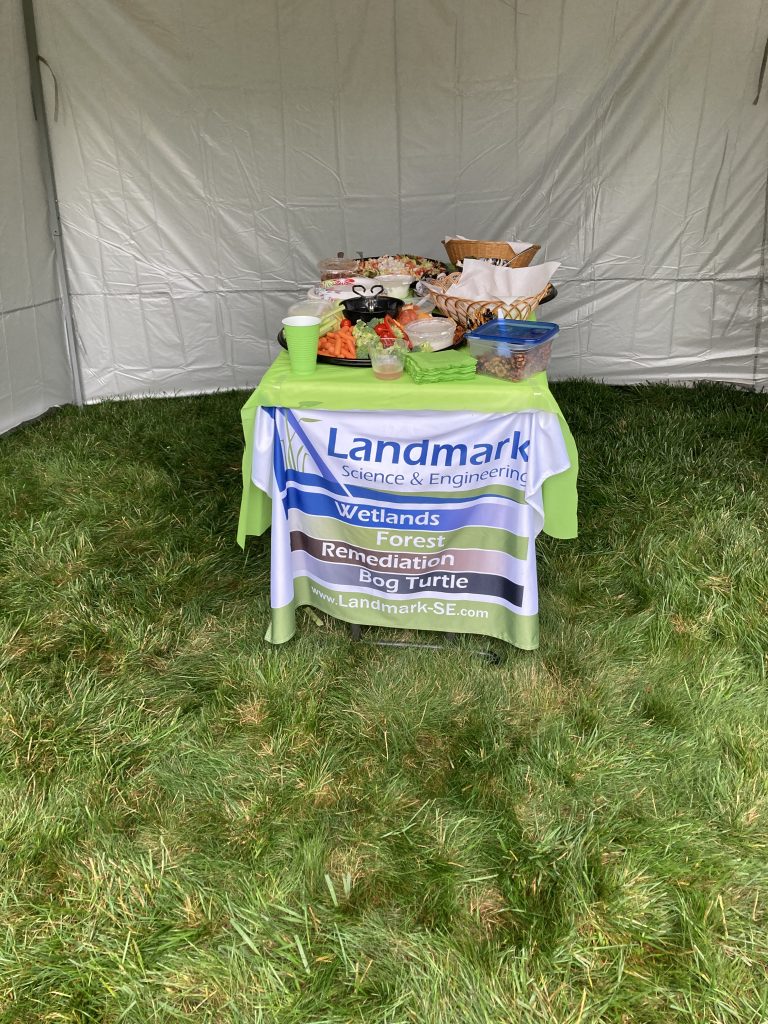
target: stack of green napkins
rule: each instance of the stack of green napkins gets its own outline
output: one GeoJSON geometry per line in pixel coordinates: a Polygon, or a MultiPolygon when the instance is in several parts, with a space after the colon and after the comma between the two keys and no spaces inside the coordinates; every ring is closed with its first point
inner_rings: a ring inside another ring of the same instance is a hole
{"type": "Polygon", "coordinates": [[[476,361],[466,350],[462,351],[451,350],[435,352],[431,351],[415,351],[408,354],[406,361],[406,369],[413,381],[420,384],[429,383],[437,383],[472,379],[475,375],[476,361]]]}

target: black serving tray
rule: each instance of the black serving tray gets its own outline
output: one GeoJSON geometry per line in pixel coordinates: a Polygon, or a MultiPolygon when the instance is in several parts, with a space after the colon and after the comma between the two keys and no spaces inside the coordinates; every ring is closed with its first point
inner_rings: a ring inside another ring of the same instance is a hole
{"type": "MultiPolygon", "coordinates": [[[[367,368],[371,368],[371,362],[369,357],[352,359],[318,354],[317,359],[318,364],[324,364],[349,367],[367,368]]],[[[287,350],[287,344],[282,329],[277,336],[277,340],[281,347],[287,350]]]]}

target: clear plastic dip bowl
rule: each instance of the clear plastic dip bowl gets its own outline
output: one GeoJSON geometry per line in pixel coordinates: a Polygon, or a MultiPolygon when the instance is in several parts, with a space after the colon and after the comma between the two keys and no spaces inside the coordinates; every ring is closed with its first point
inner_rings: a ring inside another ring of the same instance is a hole
{"type": "Polygon", "coordinates": [[[453,320],[443,317],[431,317],[427,319],[417,320],[407,324],[406,329],[414,348],[427,344],[435,351],[452,347],[456,325],[453,320]]]}
{"type": "Polygon", "coordinates": [[[399,350],[389,348],[372,351],[370,355],[373,372],[378,379],[386,381],[396,380],[402,376],[404,365],[404,353],[399,350]]]}

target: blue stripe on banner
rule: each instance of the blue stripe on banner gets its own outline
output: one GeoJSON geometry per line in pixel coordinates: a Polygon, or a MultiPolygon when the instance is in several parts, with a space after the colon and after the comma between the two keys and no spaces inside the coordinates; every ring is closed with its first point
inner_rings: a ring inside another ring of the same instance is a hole
{"type": "MultiPolygon", "coordinates": [[[[369,505],[308,491],[289,483],[287,487],[284,501],[287,509],[295,509],[307,515],[328,517],[350,525],[374,528],[407,528],[419,531],[450,531],[469,526],[484,526],[515,532],[513,524],[519,524],[518,518],[511,519],[509,504],[486,503],[467,508],[453,509],[444,505],[438,510],[434,507],[421,510],[417,507],[410,506],[401,513],[395,508],[369,505]],[[414,521],[422,511],[424,523],[414,521]],[[388,517],[401,517],[400,523],[394,518],[388,517]]],[[[516,510],[521,510],[526,506],[516,505],[516,510]]]]}
{"type": "Polygon", "coordinates": [[[290,423],[296,434],[303,442],[308,452],[326,480],[334,479],[334,475],[331,470],[322,457],[302,426],[294,411],[287,408],[284,412],[287,424],[290,423]]]}
{"type": "Polygon", "coordinates": [[[308,473],[294,470],[290,470],[288,474],[288,479],[292,482],[310,487],[322,488],[332,493],[340,495],[348,495],[355,492],[356,489],[349,487],[345,488],[336,479],[327,479],[317,474],[308,473]]]}
{"type": "Polygon", "coordinates": [[[283,447],[280,439],[276,433],[273,443],[273,471],[278,490],[281,494],[286,487],[287,479],[287,473],[284,460],[283,447]]]}
{"type": "MultiPolygon", "coordinates": [[[[422,492],[415,492],[411,494],[401,492],[393,493],[349,484],[343,485],[334,479],[327,479],[319,475],[290,469],[286,473],[287,480],[308,487],[322,488],[334,494],[364,498],[369,500],[388,501],[400,505],[406,505],[412,502],[420,505],[471,502],[488,499],[507,502],[514,501],[507,495],[488,493],[478,496],[468,497],[457,491],[455,497],[431,496],[422,492]]],[[[511,482],[510,487],[516,486],[511,482]]]]}

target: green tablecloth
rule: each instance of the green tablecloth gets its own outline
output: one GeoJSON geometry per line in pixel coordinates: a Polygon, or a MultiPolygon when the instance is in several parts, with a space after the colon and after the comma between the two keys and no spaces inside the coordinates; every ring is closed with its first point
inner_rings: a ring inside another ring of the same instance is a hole
{"type": "Polygon", "coordinates": [[[260,406],[300,409],[359,410],[363,416],[366,410],[413,410],[443,412],[474,411],[486,413],[537,410],[555,413],[560,421],[571,465],[570,469],[546,480],[543,486],[544,532],[555,538],[568,539],[577,536],[577,488],[578,455],[572,435],[549,388],[545,373],[539,373],[524,381],[513,383],[477,374],[472,381],[418,385],[405,375],[397,381],[384,383],[377,380],[370,369],[319,365],[312,378],[298,379],[291,375],[287,353],[281,352],[241,411],[245,443],[242,466],[243,488],[237,540],[242,548],[248,535],[261,535],[271,524],[271,498],[254,485],[251,478],[253,436],[256,413],[260,406]]]}

